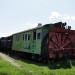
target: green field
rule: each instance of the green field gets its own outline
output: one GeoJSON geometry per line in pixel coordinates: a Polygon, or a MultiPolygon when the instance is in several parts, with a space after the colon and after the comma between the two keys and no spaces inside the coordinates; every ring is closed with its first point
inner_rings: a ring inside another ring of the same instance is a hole
{"type": "MultiPolygon", "coordinates": [[[[75,62],[73,61],[72,60],[71,64],[72,62],[71,67],[66,66],[68,67],[62,67],[62,66],[58,68],[57,67],[55,68],[50,68],[49,65],[45,65],[40,63],[33,62],[26,60],[25,61],[17,60],[14,62],[20,65],[19,67],[15,66],[11,64],[10,63],[10,62],[3,60],[5,59],[0,58],[0,75],[75,75],[75,67],[74,66],[75,62]],[[73,64],[73,65],[72,66],[72,64],[73,64]]],[[[55,64],[54,63],[54,65],[55,65],[55,64]]],[[[59,65],[59,64],[58,63],[58,65],[59,65]]],[[[52,65],[51,64],[51,66],[52,66],[52,65]]]]}

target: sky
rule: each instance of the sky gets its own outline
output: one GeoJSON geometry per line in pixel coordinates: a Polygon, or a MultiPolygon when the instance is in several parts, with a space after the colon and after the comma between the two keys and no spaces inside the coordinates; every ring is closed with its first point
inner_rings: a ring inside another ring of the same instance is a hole
{"type": "Polygon", "coordinates": [[[61,21],[63,22],[67,22],[67,25],[69,25],[73,28],[71,29],[75,29],[75,9],[74,11],[75,4],[75,0],[0,0],[0,37],[7,36],[11,35],[17,32],[18,32],[32,28],[36,27],[39,24],[37,23],[42,23],[42,25],[50,23],[53,23],[61,21]]]}

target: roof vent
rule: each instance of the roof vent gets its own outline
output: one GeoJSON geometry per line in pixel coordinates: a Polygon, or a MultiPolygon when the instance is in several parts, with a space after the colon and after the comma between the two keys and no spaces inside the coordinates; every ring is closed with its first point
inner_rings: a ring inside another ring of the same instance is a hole
{"type": "Polygon", "coordinates": [[[43,25],[40,23],[38,23],[38,27],[41,27],[43,25]]]}

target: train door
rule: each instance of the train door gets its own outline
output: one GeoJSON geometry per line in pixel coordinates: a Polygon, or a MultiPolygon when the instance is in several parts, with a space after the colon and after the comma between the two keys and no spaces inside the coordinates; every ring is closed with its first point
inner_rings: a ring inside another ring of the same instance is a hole
{"type": "Polygon", "coordinates": [[[33,30],[33,43],[32,52],[33,54],[36,49],[36,30],[33,30]]]}
{"type": "Polygon", "coordinates": [[[36,34],[36,53],[39,54],[40,54],[41,50],[41,42],[42,36],[41,31],[42,33],[41,29],[37,29],[36,34]]]}
{"type": "Polygon", "coordinates": [[[27,52],[31,53],[31,32],[26,32],[24,35],[24,48],[25,52],[27,52]]]}
{"type": "Polygon", "coordinates": [[[33,41],[34,53],[36,54],[40,54],[41,50],[41,29],[35,29],[37,30],[33,31],[33,41]]]}

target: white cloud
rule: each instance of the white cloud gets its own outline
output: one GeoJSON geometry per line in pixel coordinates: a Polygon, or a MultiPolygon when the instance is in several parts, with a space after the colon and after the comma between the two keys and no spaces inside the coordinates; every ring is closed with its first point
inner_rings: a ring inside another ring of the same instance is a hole
{"type": "Polygon", "coordinates": [[[49,18],[50,20],[56,18],[61,17],[61,14],[58,12],[52,12],[49,18]]]}
{"type": "Polygon", "coordinates": [[[74,31],[75,29],[75,14],[74,16],[72,15],[67,14],[63,14],[59,12],[55,12],[57,11],[54,12],[53,11],[50,15],[49,19],[51,23],[60,22],[60,21],[68,23],[66,24],[70,26],[71,26],[74,31]]]}
{"type": "Polygon", "coordinates": [[[54,11],[56,12],[52,12],[49,18],[49,20],[55,20],[53,19],[60,21],[60,20],[63,21],[75,21],[75,16],[68,15],[66,14],[62,14],[58,12],[54,11]]]}

